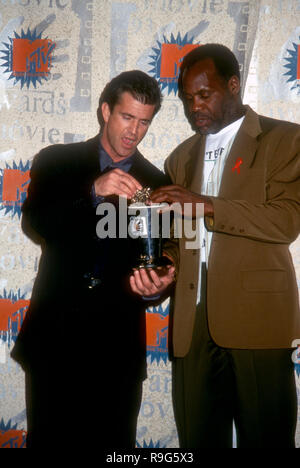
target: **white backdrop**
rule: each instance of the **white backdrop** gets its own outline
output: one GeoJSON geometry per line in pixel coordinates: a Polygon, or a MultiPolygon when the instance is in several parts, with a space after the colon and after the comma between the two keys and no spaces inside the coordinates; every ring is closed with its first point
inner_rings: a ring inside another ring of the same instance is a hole
{"type": "MultiPolygon", "coordinates": [[[[23,371],[8,357],[27,309],[34,279],[36,274],[40,252],[23,234],[20,228],[20,209],[28,185],[30,165],[34,154],[44,146],[87,139],[98,132],[96,113],[99,95],[107,81],[122,71],[136,68],[144,70],[156,78],[161,85],[164,96],[163,106],[139,148],[142,153],[162,169],[165,156],[191,133],[177,95],[177,78],[180,61],[185,53],[198,44],[209,42],[220,42],[230,47],[238,57],[243,79],[244,101],[263,114],[300,123],[300,0],[231,1],[227,0],[141,0],[116,2],[111,0],[0,0],[0,355],[0,447],[23,447],[26,428],[23,371]]],[[[162,306],[147,310],[148,372],[138,426],[137,445],[143,447],[177,447],[178,443],[171,402],[171,373],[167,350],[168,320],[168,300],[162,306]]],[[[299,280],[300,276],[300,240],[290,247],[299,280]]],[[[300,390],[298,374],[300,359],[295,354],[296,376],[300,390]]],[[[80,342],[78,352],[83,352],[88,343],[88,333],[85,342],[80,342]]],[[[54,331],[52,340],[56,346],[63,345],[57,342],[54,331]]],[[[126,350],[124,350],[124,365],[126,365],[126,350]]],[[[300,446],[300,433],[296,439],[300,446]]]]}

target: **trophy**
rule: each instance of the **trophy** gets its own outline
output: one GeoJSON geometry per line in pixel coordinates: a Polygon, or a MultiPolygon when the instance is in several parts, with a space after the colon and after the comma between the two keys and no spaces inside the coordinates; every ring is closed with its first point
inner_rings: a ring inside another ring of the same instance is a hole
{"type": "Polygon", "coordinates": [[[135,268],[155,268],[165,264],[165,260],[162,256],[162,239],[161,216],[159,209],[166,205],[164,204],[150,204],[151,188],[143,188],[135,193],[128,208],[128,214],[130,218],[129,222],[128,231],[130,236],[138,241],[138,254],[135,263],[135,268]]]}

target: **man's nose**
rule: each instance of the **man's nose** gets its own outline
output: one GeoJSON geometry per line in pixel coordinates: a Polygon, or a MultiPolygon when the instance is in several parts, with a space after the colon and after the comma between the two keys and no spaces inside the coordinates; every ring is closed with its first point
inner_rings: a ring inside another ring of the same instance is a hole
{"type": "Polygon", "coordinates": [[[201,97],[196,95],[195,97],[194,95],[191,105],[191,110],[192,112],[196,112],[200,110],[204,107],[204,101],[201,97]]]}
{"type": "Polygon", "coordinates": [[[139,122],[137,121],[132,120],[130,124],[130,125],[129,129],[132,135],[136,136],[138,134],[139,122]]]}

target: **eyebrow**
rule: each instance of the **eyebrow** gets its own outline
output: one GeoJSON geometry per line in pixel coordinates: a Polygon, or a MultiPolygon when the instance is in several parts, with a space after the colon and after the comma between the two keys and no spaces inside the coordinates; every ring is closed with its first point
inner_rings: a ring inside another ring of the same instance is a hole
{"type": "Polygon", "coordinates": [[[203,92],[211,91],[212,89],[211,87],[207,86],[203,86],[194,93],[189,93],[187,90],[183,89],[183,93],[186,95],[193,95],[193,94],[195,95],[199,94],[203,92]]]}
{"type": "MultiPolygon", "coordinates": [[[[127,112],[121,112],[119,113],[123,116],[127,116],[130,117],[134,119],[137,119],[137,117],[127,112]]],[[[149,119],[144,118],[142,119],[138,119],[146,122],[151,122],[151,120],[149,119]]]]}
{"type": "Polygon", "coordinates": [[[135,116],[127,112],[120,112],[121,115],[127,116],[133,118],[135,118],[135,116]]]}

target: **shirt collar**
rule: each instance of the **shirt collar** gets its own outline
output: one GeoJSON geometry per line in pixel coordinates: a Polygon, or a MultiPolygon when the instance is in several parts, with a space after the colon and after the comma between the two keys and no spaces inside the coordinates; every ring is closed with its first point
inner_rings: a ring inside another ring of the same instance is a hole
{"type": "Polygon", "coordinates": [[[114,169],[112,168],[117,168],[121,169],[125,172],[129,171],[133,163],[136,152],[131,156],[124,159],[118,162],[114,162],[107,152],[104,149],[100,141],[99,148],[99,152],[100,168],[101,172],[105,171],[108,167],[114,169]]]}

